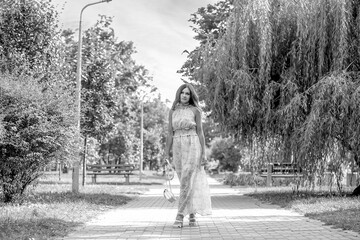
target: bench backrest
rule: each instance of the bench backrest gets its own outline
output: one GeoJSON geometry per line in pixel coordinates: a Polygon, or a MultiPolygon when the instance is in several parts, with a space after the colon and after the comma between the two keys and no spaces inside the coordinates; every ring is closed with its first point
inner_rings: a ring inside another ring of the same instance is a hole
{"type": "MultiPolygon", "coordinates": [[[[288,174],[301,173],[302,171],[302,169],[298,167],[299,166],[295,163],[275,163],[273,164],[272,165],[272,173],[284,174],[288,174]]],[[[267,173],[267,168],[260,169],[262,173],[267,173]]]]}
{"type": "Polygon", "coordinates": [[[87,166],[87,170],[90,171],[108,170],[111,169],[109,170],[115,169],[113,170],[131,171],[135,170],[135,165],[131,164],[88,164],[87,166]]]}

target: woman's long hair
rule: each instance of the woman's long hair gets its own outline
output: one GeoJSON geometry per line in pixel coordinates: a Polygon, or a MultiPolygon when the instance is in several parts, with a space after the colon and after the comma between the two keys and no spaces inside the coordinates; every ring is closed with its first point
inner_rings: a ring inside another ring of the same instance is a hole
{"type": "Polygon", "coordinates": [[[191,84],[187,83],[183,84],[178,88],[178,89],[176,93],[175,99],[174,101],[171,109],[174,110],[175,110],[176,106],[181,102],[180,100],[180,96],[183,89],[188,88],[190,92],[189,106],[190,105],[191,105],[199,109],[200,109],[199,104],[199,99],[197,94],[194,88],[191,84]]]}

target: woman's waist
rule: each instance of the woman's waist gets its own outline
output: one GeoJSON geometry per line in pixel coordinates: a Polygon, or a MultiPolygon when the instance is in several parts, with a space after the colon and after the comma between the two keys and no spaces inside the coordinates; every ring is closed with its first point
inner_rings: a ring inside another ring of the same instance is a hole
{"type": "Polygon", "coordinates": [[[174,137],[181,136],[189,136],[194,135],[192,136],[197,136],[197,133],[195,128],[194,127],[191,127],[187,128],[181,128],[174,130],[174,137]]]}

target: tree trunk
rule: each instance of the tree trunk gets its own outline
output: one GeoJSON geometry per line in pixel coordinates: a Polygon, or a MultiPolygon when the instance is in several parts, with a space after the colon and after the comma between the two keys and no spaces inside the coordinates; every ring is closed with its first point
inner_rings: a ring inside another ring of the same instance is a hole
{"type": "Polygon", "coordinates": [[[285,146],[283,154],[283,158],[282,162],[291,163],[292,161],[292,152],[290,139],[290,135],[287,135],[284,140],[285,140],[284,145],[285,146]]]}
{"type": "Polygon", "coordinates": [[[82,186],[85,186],[86,182],[86,164],[87,148],[87,135],[85,135],[84,143],[83,158],[83,171],[82,182],[82,186]]]}
{"type": "MultiPolygon", "coordinates": [[[[359,196],[360,194],[360,185],[358,186],[353,190],[352,195],[355,196],[359,196]]],[[[355,163],[359,166],[357,167],[360,167],[360,160],[358,156],[359,155],[355,153],[354,156],[355,163]]]]}

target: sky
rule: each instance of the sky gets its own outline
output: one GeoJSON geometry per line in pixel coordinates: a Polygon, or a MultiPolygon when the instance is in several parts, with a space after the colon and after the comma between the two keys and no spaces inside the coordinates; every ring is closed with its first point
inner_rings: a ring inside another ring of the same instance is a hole
{"type": "MultiPolygon", "coordinates": [[[[163,100],[167,99],[173,102],[177,88],[182,84],[181,77],[177,72],[186,60],[186,53],[182,52],[186,50],[190,51],[200,44],[194,39],[195,34],[191,28],[191,24],[189,21],[191,14],[196,12],[199,8],[218,2],[218,0],[113,0],[108,3],[102,3],[87,7],[83,12],[82,25],[83,31],[95,24],[101,15],[113,17],[113,27],[115,31],[115,35],[118,41],[132,41],[137,52],[133,57],[138,65],[142,65],[149,71],[149,75],[153,78],[153,85],[157,87],[161,95],[163,100]]],[[[51,0],[59,11],[60,28],[69,29],[78,30],[81,9],[87,4],[96,2],[99,0],[51,0]]]]}

